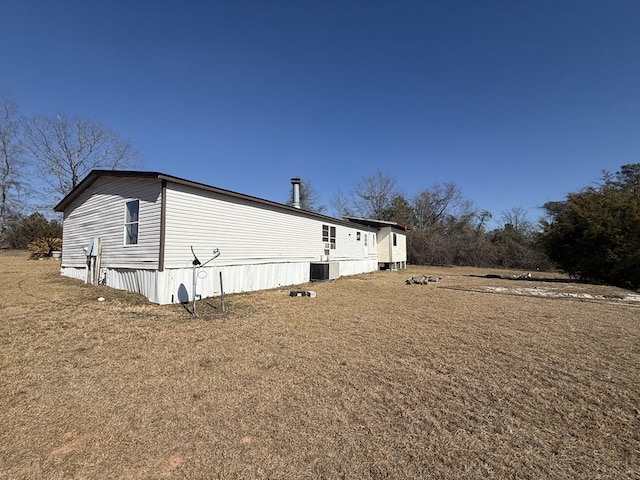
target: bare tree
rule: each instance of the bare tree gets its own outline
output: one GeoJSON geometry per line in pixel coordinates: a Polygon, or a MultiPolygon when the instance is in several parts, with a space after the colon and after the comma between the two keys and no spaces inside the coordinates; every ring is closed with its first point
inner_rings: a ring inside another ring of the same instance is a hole
{"type": "Polygon", "coordinates": [[[356,185],[353,192],[353,205],[357,214],[366,218],[382,219],[390,206],[392,201],[399,193],[396,184],[395,178],[378,170],[374,175],[363,177],[356,185]]]}
{"type": "Polygon", "coordinates": [[[508,225],[514,232],[525,236],[531,233],[534,229],[533,223],[527,219],[526,211],[520,207],[515,207],[503,212],[501,216],[505,229],[508,225]]]}
{"type": "Polygon", "coordinates": [[[493,216],[491,212],[486,210],[481,210],[483,211],[478,212],[477,217],[476,226],[475,230],[477,234],[484,233],[486,225],[490,219],[491,220],[493,216]]]}
{"type": "Polygon", "coordinates": [[[334,211],[334,215],[338,218],[342,218],[344,216],[352,215],[349,198],[341,191],[339,189],[334,196],[330,199],[330,203],[334,211]]]}
{"type": "Polygon", "coordinates": [[[462,193],[454,183],[447,183],[445,184],[435,184],[428,189],[424,190],[414,197],[414,207],[416,218],[416,228],[419,230],[425,230],[442,223],[447,217],[455,214],[457,210],[469,210],[470,206],[468,201],[464,200],[462,193]]]}
{"type": "Polygon", "coordinates": [[[137,166],[139,155],[129,140],[121,140],[118,135],[105,127],[86,118],[68,117],[63,113],[52,117],[35,116],[26,126],[26,145],[33,157],[37,171],[44,182],[50,187],[52,192],[60,196],[66,195],[78,184],[81,179],[93,169],[113,169],[137,166]]]}
{"type": "Polygon", "coordinates": [[[11,209],[17,207],[18,196],[22,183],[22,178],[25,162],[21,139],[22,129],[22,124],[17,107],[14,103],[4,97],[0,97],[0,215],[0,244],[4,242],[7,228],[7,224],[11,209]]]}

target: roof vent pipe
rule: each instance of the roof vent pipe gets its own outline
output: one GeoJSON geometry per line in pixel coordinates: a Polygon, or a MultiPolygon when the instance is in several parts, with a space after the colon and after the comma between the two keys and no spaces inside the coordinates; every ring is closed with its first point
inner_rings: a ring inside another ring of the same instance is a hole
{"type": "Polygon", "coordinates": [[[295,178],[291,178],[291,183],[293,187],[293,190],[292,188],[293,193],[292,206],[299,209],[301,208],[300,199],[300,178],[296,177],[295,178]]]}

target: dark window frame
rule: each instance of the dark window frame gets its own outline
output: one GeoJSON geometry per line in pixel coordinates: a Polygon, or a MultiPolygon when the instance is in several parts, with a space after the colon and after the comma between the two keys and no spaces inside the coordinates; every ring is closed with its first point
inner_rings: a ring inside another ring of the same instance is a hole
{"type": "Polygon", "coordinates": [[[328,243],[330,244],[330,249],[336,249],[336,227],[323,224],[322,227],[322,240],[325,244],[328,243]]]}

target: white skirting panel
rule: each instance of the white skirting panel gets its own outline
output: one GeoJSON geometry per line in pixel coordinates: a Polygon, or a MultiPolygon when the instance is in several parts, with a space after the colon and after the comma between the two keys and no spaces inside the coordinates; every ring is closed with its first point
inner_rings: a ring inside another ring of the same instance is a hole
{"type": "MultiPolygon", "coordinates": [[[[151,302],[160,303],[157,297],[157,282],[158,272],[153,270],[133,269],[121,269],[101,268],[100,278],[104,280],[104,284],[110,287],[141,294],[148,298],[151,302]]],[[[84,281],[86,280],[86,268],[74,267],[61,267],[61,273],[62,275],[84,281]]]]}
{"type": "Polygon", "coordinates": [[[378,270],[378,264],[377,259],[370,260],[366,259],[361,260],[340,260],[339,271],[340,276],[354,275],[376,271],[378,270]]]}
{"type": "MultiPolygon", "coordinates": [[[[310,262],[296,262],[225,266],[207,266],[196,270],[198,276],[196,286],[197,298],[205,298],[220,295],[220,273],[225,294],[239,293],[307,283],[310,279],[310,262]]],[[[189,267],[178,269],[168,269],[162,272],[151,270],[102,268],[100,278],[104,278],[106,286],[142,294],[154,303],[165,304],[187,302],[193,300],[193,269],[189,267]]],[[[354,275],[378,270],[377,260],[341,260],[339,267],[340,276],[354,275]]],[[[62,267],[61,274],[84,281],[86,277],[86,269],[74,267],[62,267]]]]}
{"type": "MultiPolygon", "coordinates": [[[[275,288],[282,286],[299,284],[308,282],[310,277],[310,265],[307,261],[298,263],[278,263],[226,266],[209,266],[197,269],[197,276],[196,293],[200,299],[220,295],[220,275],[222,272],[222,281],[225,294],[238,293],[275,288]]],[[[160,304],[187,302],[193,300],[193,269],[189,267],[180,269],[168,269],[160,273],[158,287],[160,304]]]]}
{"type": "Polygon", "coordinates": [[[87,269],[78,267],[66,267],[62,266],[61,269],[61,275],[69,277],[80,280],[85,281],[87,277],[87,269]]]}
{"type": "Polygon", "coordinates": [[[157,286],[159,272],[154,270],[132,269],[106,269],[106,280],[105,284],[113,288],[120,289],[141,294],[147,297],[152,303],[159,303],[158,297],[157,286]]]}

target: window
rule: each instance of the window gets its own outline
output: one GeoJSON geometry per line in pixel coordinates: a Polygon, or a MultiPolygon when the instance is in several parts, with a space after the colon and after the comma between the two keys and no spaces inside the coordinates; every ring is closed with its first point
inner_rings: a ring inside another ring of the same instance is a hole
{"type": "Polygon", "coordinates": [[[139,216],[139,199],[126,202],[125,207],[125,218],[124,231],[125,239],[124,241],[125,245],[134,245],[138,244],[139,216]]]}
{"type": "Polygon", "coordinates": [[[336,227],[331,226],[327,225],[322,225],[322,240],[325,244],[329,244],[328,248],[332,249],[336,249],[336,227]]]}
{"type": "Polygon", "coordinates": [[[394,247],[397,246],[397,234],[395,233],[393,233],[393,245],[394,247]]]}
{"type": "MultiPolygon", "coordinates": [[[[361,240],[361,232],[357,232],[356,236],[356,240],[359,241],[361,240]]],[[[366,244],[366,240],[365,238],[365,242],[366,244]]],[[[365,236],[366,238],[366,235],[365,236]]]]}

